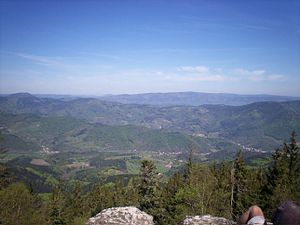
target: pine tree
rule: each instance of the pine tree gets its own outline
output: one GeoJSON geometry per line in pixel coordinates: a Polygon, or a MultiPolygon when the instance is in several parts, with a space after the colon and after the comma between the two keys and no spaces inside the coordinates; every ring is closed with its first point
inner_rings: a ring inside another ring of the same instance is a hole
{"type": "Polygon", "coordinates": [[[52,194],[52,198],[50,204],[50,215],[49,215],[51,222],[52,225],[66,225],[66,221],[64,213],[65,201],[65,197],[63,189],[63,185],[61,181],[57,186],[53,188],[52,194]]]}
{"type": "Polygon", "coordinates": [[[164,217],[160,220],[160,224],[178,224],[179,222],[180,221],[176,221],[176,207],[177,203],[175,198],[177,193],[179,189],[183,187],[184,183],[183,175],[178,172],[174,172],[176,173],[171,177],[169,179],[167,183],[163,189],[163,192],[161,198],[162,206],[165,210],[163,216],[164,217]]]}
{"type": "Polygon", "coordinates": [[[140,197],[139,201],[140,205],[140,209],[154,216],[154,219],[157,219],[160,206],[159,192],[158,179],[158,174],[156,171],[156,167],[153,161],[148,160],[143,160],[141,163],[140,176],[139,195],[140,197]]]}
{"type": "Polygon", "coordinates": [[[123,205],[132,205],[137,207],[139,204],[139,191],[136,187],[140,186],[139,185],[140,179],[139,181],[138,177],[134,177],[130,179],[125,189],[125,194],[124,192],[125,198],[125,204],[123,205]]]}
{"type": "Polygon", "coordinates": [[[246,209],[248,207],[246,203],[247,194],[246,177],[246,173],[247,173],[244,160],[243,160],[241,151],[240,150],[237,154],[235,159],[233,165],[231,173],[231,212],[232,218],[236,220],[246,209]]]}
{"type": "Polygon", "coordinates": [[[277,207],[280,202],[287,200],[293,200],[299,203],[300,199],[300,175],[299,177],[300,169],[299,146],[297,145],[296,138],[296,133],[293,131],[291,135],[290,144],[284,143],[282,148],[276,149],[272,156],[273,162],[269,169],[267,173],[267,182],[263,189],[263,202],[267,215],[271,216],[273,208],[277,207]]]}
{"type": "Polygon", "coordinates": [[[48,224],[44,215],[41,209],[43,208],[41,200],[35,195],[31,194],[26,186],[22,183],[14,183],[0,191],[0,224],[11,225],[26,225],[30,224],[33,225],[48,224]]]}
{"type": "Polygon", "coordinates": [[[100,212],[104,209],[109,208],[114,206],[114,198],[113,200],[114,193],[111,191],[113,187],[114,186],[110,184],[106,185],[95,184],[92,189],[88,194],[86,198],[87,198],[87,202],[86,202],[88,209],[89,207],[90,214],[91,216],[95,216],[96,214],[100,212]]]}
{"type": "Polygon", "coordinates": [[[219,166],[215,165],[212,169],[216,182],[214,188],[213,199],[214,203],[214,210],[213,214],[217,216],[225,217],[226,218],[230,218],[231,214],[230,213],[230,201],[231,189],[230,180],[230,171],[226,162],[222,162],[219,166]]]}
{"type": "Polygon", "coordinates": [[[68,194],[66,200],[66,213],[69,221],[73,221],[75,218],[79,218],[84,217],[85,213],[83,196],[82,195],[82,191],[81,184],[78,182],[76,182],[71,193],[68,194]]]}
{"type": "Polygon", "coordinates": [[[193,157],[193,150],[190,146],[190,150],[189,155],[186,165],[186,167],[184,177],[186,182],[189,183],[190,183],[190,182],[192,178],[191,175],[192,177],[193,166],[194,168],[193,157]]]}

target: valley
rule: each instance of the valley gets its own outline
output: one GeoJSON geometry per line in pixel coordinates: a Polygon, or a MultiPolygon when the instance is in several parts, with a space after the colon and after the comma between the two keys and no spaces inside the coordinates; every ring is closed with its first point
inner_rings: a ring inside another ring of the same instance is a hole
{"type": "Polygon", "coordinates": [[[232,159],[238,150],[243,150],[248,164],[255,166],[267,163],[271,152],[282,144],[282,141],[287,140],[292,130],[300,133],[300,101],[278,102],[261,102],[238,106],[214,105],[188,106],[156,106],[118,103],[89,98],[80,98],[68,100],[49,98],[40,98],[27,93],[21,93],[0,97],[0,112],[1,148],[8,150],[0,159],[9,165],[17,178],[31,184],[37,192],[48,192],[54,184],[58,184],[60,179],[67,180],[71,184],[79,180],[88,190],[94,183],[105,183],[115,181],[121,178],[126,183],[132,176],[138,175],[141,159],[150,159],[154,160],[163,179],[184,167],[191,150],[195,161],[207,163],[219,162],[232,159]]]}

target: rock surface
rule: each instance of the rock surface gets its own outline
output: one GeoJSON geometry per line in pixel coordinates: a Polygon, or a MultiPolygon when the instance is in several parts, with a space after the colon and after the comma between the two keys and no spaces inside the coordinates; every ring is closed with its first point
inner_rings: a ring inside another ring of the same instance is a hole
{"type": "Polygon", "coordinates": [[[221,217],[214,217],[209,215],[205,215],[203,216],[187,216],[183,223],[183,225],[230,225],[237,224],[234,222],[221,217]]]}
{"type": "Polygon", "coordinates": [[[94,217],[90,218],[86,224],[87,225],[154,225],[153,218],[153,217],[149,215],[135,207],[117,207],[113,208],[109,208],[102,211],[94,217]]]}

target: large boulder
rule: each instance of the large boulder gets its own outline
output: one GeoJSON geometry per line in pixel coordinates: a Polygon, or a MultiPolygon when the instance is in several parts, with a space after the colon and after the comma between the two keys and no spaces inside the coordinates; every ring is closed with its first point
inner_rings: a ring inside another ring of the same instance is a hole
{"type": "Polygon", "coordinates": [[[203,216],[187,216],[183,223],[183,225],[231,225],[236,224],[236,223],[227,219],[220,217],[214,217],[209,215],[205,215],[203,216]]]}
{"type": "Polygon", "coordinates": [[[109,208],[102,211],[94,217],[90,218],[86,224],[89,225],[154,225],[153,218],[151,215],[149,215],[135,207],[117,207],[113,208],[109,208]]]}

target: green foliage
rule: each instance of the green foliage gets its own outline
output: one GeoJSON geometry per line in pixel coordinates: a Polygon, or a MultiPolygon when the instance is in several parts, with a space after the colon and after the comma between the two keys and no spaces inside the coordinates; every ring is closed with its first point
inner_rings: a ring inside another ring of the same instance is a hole
{"type": "Polygon", "coordinates": [[[231,210],[232,217],[236,220],[247,208],[247,193],[248,189],[246,181],[247,181],[247,173],[245,163],[242,157],[242,153],[240,150],[237,154],[233,164],[233,167],[231,171],[231,204],[232,212],[231,210]]]}
{"type": "Polygon", "coordinates": [[[288,199],[300,203],[300,166],[299,147],[296,140],[296,133],[293,131],[291,135],[290,142],[289,144],[285,143],[282,148],[276,150],[273,156],[273,162],[267,173],[267,182],[265,185],[263,190],[264,198],[263,204],[267,205],[266,206],[267,214],[271,215],[272,208],[273,208],[281,202],[288,199]]]}
{"type": "MultiPolygon", "coordinates": [[[[231,143],[222,139],[197,137],[184,134],[177,132],[173,132],[165,130],[155,130],[139,126],[131,125],[120,126],[112,125],[114,126],[95,123],[90,123],[86,121],[68,116],[60,117],[45,117],[34,115],[23,114],[19,115],[5,114],[0,114],[0,126],[3,126],[6,133],[3,134],[5,138],[2,145],[15,152],[36,152],[41,150],[43,146],[49,148],[50,151],[71,152],[89,152],[94,151],[109,152],[113,151],[118,152],[124,152],[134,150],[138,151],[169,152],[188,152],[190,145],[193,145],[196,151],[201,153],[208,152],[212,150],[221,150],[227,145],[231,143]]],[[[94,158],[91,163],[98,167],[102,167],[101,161],[97,162],[94,158]]]]}
{"type": "Polygon", "coordinates": [[[204,165],[195,165],[190,172],[189,182],[184,185],[180,188],[178,190],[175,195],[176,208],[175,213],[179,219],[183,219],[185,215],[197,215],[212,214],[213,212],[212,210],[214,206],[213,197],[214,192],[215,180],[211,171],[210,168],[204,165]]]}
{"type": "MultiPolygon", "coordinates": [[[[215,165],[199,164],[194,162],[192,151],[185,166],[185,170],[175,172],[172,176],[164,181],[159,177],[154,161],[148,160],[142,160],[139,175],[128,177],[122,175],[116,176],[111,180],[107,179],[105,184],[101,183],[96,184],[90,189],[82,183],[72,180],[56,183],[52,189],[52,194],[46,198],[40,199],[33,189],[29,189],[22,183],[6,184],[1,186],[0,195],[0,223],[8,225],[12,224],[25,225],[29,224],[70,225],[83,224],[90,217],[109,207],[132,205],[136,206],[154,216],[155,222],[160,225],[171,225],[180,224],[186,215],[200,215],[209,214],[229,218],[236,220],[245,209],[254,204],[259,204],[270,219],[270,213],[278,206],[279,202],[289,199],[299,202],[300,185],[299,178],[300,167],[299,148],[296,139],[296,135],[293,131],[290,143],[285,143],[281,148],[276,150],[266,167],[248,167],[243,158],[242,152],[238,152],[234,161],[225,161],[215,165]]],[[[127,159],[136,163],[138,159],[130,155],[112,155],[108,157],[102,152],[103,160],[100,156],[93,161],[98,165],[108,168],[111,163],[116,163],[115,168],[122,168],[126,165],[120,159],[127,159]],[[103,163],[105,156],[108,161],[103,163]]],[[[18,158],[13,161],[17,164],[27,165],[25,172],[40,177],[53,172],[50,168],[30,164],[30,158],[18,158]]],[[[92,168],[96,174],[97,168],[92,168]]],[[[13,176],[8,173],[7,178],[13,176]]]]}
{"type": "Polygon", "coordinates": [[[48,224],[48,223],[42,209],[43,208],[42,203],[38,197],[30,193],[24,184],[20,183],[14,183],[0,191],[0,223],[7,225],[33,225],[48,224]]]}
{"type": "Polygon", "coordinates": [[[140,175],[139,193],[140,197],[140,207],[142,210],[149,211],[157,206],[158,188],[158,175],[156,171],[156,167],[153,161],[148,160],[144,160],[141,162],[140,175]]]}
{"type": "Polygon", "coordinates": [[[215,209],[213,213],[217,216],[222,216],[226,218],[231,218],[231,204],[230,206],[231,200],[231,180],[230,167],[227,163],[223,162],[219,165],[215,164],[212,168],[212,172],[215,178],[215,184],[213,198],[213,204],[215,209]]]}
{"type": "MultiPolygon", "coordinates": [[[[96,143],[103,146],[109,139],[111,144],[116,142],[117,147],[122,142],[124,148],[129,149],[138,144],[141,139],[135,140],[136,130],[130,131],[130,127],[122,125],[131,125],[152,128],[198,135],[209,134],[209,136],[221,138],[243,144],[265,149],[270,151],[279,145],[281,140],[287,138],[286,134],[293,129],[300,133],[300,122],[299,117],[300,101],[282,102],[260,102],[236,107],[220,105],[187,106],[154,107],[142,105],[126,105],[93,99],[77,99],[65,102],[59,100],[38,98],[29,94],[25,97],[17,94],[1,98],[0,104],[1,120],[1,126],[5,127],[12,126],[3,121],[14,120],[13,125],[17,125],[14,129],[22,130],[16,122],[21,122],[15,117],[4,113],[22,114],[27,113],[46,116],[42,122],[35,120],[31,126],[24,126],[29,134],[33,134],[38,138],[20,137],[23,141],[30,143],[45,139],[48,145],[52,144],[61,149],[71,149],[74,143],[79,143],[86,138],[86,142],[78,146],[77,151],[81,148],[96,148],[96,143]],[[102,124],[123,126],[119,130],[117,139],[110,133],[111,128],[105,126],[100,129],[96,126],[90,126],[83,121],[79,122],[72,118],[83,119],[93,123],[97,122],[102,124]],[[52,139],[45,138],[47,131],[51,132],[52,139]],[[37,132],[37,125],[44,129],[41,133],[37,132]],[[63,134],[67,134],[67,140],[62,141],[63,134]],[[95,140],[94,136],[100,139],[95,140]]],[[[157,141],[142,143],[142,147],[148,146],[153,149],[162,146],[164,150],[171,150],[165,143],[169,143],[172,150],[177,147],[188,150],[187,145],[188,139],[182,136],[174,137],[167,135],[161,136],[157,133],[151,132],[145,135],[141,131],[141,136],[157,141]]],[[[191,138],[202,143],[200,150],[207,150],[210,144],[204,138],[191,138]]],[[[26,122],[33,115],[23,115],[21,121],[26,122]]],[[[110,145],[105,146],[110,149],[110,145]]]]}

